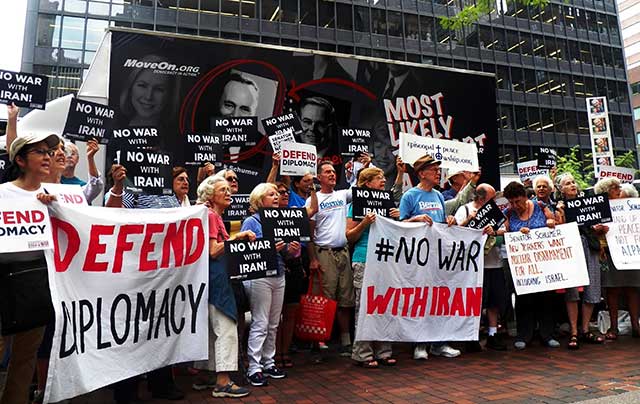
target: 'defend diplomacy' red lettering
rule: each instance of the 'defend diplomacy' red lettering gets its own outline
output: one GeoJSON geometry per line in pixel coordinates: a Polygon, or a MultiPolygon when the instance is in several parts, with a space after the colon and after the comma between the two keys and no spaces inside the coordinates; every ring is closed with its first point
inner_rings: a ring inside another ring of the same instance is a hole
{"type": "Polygon", "coordinates": [[[442,316],[475,317],[479,316],[481,312],[482,287],[470,288],[455,288],[451,289],[445,286],[435,287],[414,287],[396,288],[390,287],[382,294],[377,294],[374,286],[368,286],[367,291],[367,314],[382,314],[405,317],[425,317],[428,308],[429,316],[442,316]],[[429,299],[429,290],[432,291],[429,299]]]}
{"type": "MultiPolygon", "coordinates": [[[[175,223],[161,224],[156,223],[142,224],[108,225],[91,224],[86,251],[84,254],[82,270],[86,272],[107,272],[120,273],[125,261],[138,259],[138,271],[148,271],[166,268],[175,268],[193,264],[202,256],[206,243],[203,224],[200,219],[192,218],[175,223]],[[112,256],[107,256],[107,246],[115,246],[112,256]],[[161,259],[151,259],[155,256],[161,259]]],[[[54,257],[56,272],[66,272],[80,249],[80,234],[72,224],[56,218],[51,218],[54,247],[54,257]],[[61,251],[60,240],[63,236],[67,241],[66,251],[61,251]]]]}

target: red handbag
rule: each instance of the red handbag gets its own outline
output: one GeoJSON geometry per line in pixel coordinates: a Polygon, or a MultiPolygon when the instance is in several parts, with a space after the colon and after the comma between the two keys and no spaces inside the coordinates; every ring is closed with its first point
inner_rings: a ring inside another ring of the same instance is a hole
{"type": "MultiPolygon", "coordinates": [[[[319,295],[313,295],[313,276],[311,276],[307,294],[301,296],[299,309],[297,315],[295,327],[295,334],[297,338],[306,341],[319,342],[328,341],[331,336],[334,319],[337,307],[337,302],[324,296],[321,287],[319,295]]],[[[318,279],[321,285],[321,275],[318,271],[318,279]]]]}

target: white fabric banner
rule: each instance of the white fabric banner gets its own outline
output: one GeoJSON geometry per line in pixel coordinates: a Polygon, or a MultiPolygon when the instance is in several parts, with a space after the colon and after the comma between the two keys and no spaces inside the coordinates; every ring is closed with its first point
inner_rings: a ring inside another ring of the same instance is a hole
{"type": "Polygon", "coordinates": [[[530,229],[529,233],[514,232],[506,233],[505,238],[509,264],[517,295],[589,285],[589,280],[583,248],[577,224],[573,222],[556,226],[554,229],[545,228],[530,229]]]}
{"type": "Polygon", "coordinates": [[[416,342],[477,340],[481,312],[484,257],[484,245],[486,238],[481,231],[455,226],[450,227],[436,223],[431,226],[421,223],[398,222],[378,216],[370,229],[356,336],[356,340],[373,341],[409,341],[416,342]]]}
{"type": "Polygon", "coordinates": [[[606,237],[612,259],[615,266],[618,270],[640,270],[640,198],[631,198],[627,199],[619,199],[609,200],[613,222],[606,225],[609,227],[606,237]]]}
{"type": "Polygon", "coordinates": [[[47,249],[53,248],[50,222],[47,207],[35,198],[8,198],[0,199],[0,253],[31,251],[47,249]]]}
{"type": "Polygon", "coordinates": [[[208,358],[208,227],[207,212],[203,205],[189,208],[134,210],[63,205],[54,202],[50,207],[55,250],[46,253],[52,299],[56,317],[54,337],[47,380],[45,402],[56,402],[83,394],[124,379],[175,363],[202,360],[208,358]]]}
{"type": "Polygon", "coordinates": [[[434,159],[441,161],[441,167],[449,170],[449,172],[466,171],[479,171],[478,154],[478,150],[475,143],[467,143],[453,140],[437,139],[429,137],[414,135],[400,132],[399,154],[404,163],[412,164],[419,158],[429,153],[434,159]]]}

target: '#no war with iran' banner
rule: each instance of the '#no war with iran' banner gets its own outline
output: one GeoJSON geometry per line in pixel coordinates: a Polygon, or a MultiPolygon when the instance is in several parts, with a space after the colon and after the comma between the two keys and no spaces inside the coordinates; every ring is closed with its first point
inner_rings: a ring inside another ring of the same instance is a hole
{"type": "Polygon", "coordinates": [[[485,236],[478,230],[435,223],[431,226],[421,223],[410,223],[396,222],[379,216],[370,228],[366,261],[367,265],[363,280],[356,340],[429,342],[427,341],[454,341],[477,340],[481,311],[485,236]]]}
{"type": "Polygon", "coordinates": [[[124,379],[175,363],[206,359],[208,355],[207,305],[208,301],[208,222],[205,208],[199,207],[153,210],[131,210],[54,204],[50,208],[55,251],[46,251],[52,300],[56,315],[54,337],[47,380],[45,402],[56,402],[83,394],[124,379]]]}
{"type": "Polygon", "coordinates": [[[631,198],[627,199],[609,200],[613,222],[607,224],[609,230],[606,235],[607,241],[610,251],[611,257],[616,268],[620,270],[636,270],[640,269],[640,198],[631,198]]]}

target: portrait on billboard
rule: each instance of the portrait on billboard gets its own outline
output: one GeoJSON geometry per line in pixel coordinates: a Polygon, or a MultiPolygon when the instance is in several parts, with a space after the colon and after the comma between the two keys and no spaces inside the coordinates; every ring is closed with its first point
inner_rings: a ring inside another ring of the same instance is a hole
{"type": "Polygon", "coordinates": [[[591,119],[592,131],[595,133],[603,133],[607,132],[607,123],[605,119],[603,118],[593,118],[591,119]]]}
{"type": "Polygon", "coordinates": [[[590,100],[590,113],[593,114],[601,114],[605,112],[604,103],[604,97],[597,97],[599,98],[594,98],[590,100]]]}

